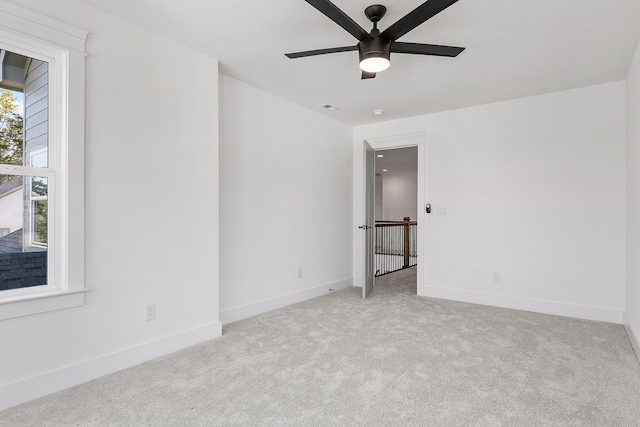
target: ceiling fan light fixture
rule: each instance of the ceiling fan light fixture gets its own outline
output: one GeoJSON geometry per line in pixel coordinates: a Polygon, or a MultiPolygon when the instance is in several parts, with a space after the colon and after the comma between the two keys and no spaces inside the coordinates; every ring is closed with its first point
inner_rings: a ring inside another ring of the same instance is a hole
{"type": "Polygon", "coordinates": [[[392,44],[381,37],[374,37],[368,39],[362,40],[358,45],[360,61],[359,65],[362,70],[371,73],[376,73],[386,70],[390,65],[390,45],[392,44]]]}
{"type": "Polygon", "coordinates": [[[374,73],[380,72],[386,70],[390,65],[389,59],[382,57],[369,57],[362,60],[359,65],[362,70],[367,72],[374,73]]]}

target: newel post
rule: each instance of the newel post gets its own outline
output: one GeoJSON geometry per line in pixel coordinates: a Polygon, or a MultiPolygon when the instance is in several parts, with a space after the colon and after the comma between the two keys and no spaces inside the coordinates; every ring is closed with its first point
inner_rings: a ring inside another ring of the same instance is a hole
{"type": "Polygon", "coordinates": [[[410,268],[410,263],[409,259],[410,257],[410,217],[403,217],[404,225],[404,268],[410,268]]]}

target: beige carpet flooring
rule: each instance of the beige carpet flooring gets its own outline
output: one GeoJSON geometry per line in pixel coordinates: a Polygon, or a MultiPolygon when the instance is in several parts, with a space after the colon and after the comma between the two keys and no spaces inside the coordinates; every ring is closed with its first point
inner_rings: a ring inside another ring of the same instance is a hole
{"type": "Polygon", "coordinates": [[[358,287],[344,290],[225,326],[223,337],[8,410],[0,413],[0,426],[410,426],[640,426],[640,367],[622,326],[425,298],[416,296],[414,268],[382,277],[368,300],[361,300],[358,287]]]}

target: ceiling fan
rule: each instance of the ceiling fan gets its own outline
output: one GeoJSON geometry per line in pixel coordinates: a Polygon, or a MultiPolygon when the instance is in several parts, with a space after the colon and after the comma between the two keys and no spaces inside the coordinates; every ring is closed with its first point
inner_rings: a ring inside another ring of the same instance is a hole
{"type": "Polygon", "coordinates": [[[376,73],[387,69],[390,64],[390,53],[398,53],[454,57],[462,52],[465,48],[429,44],[398,42],[399,38],[458,1],[459,0],[428,0],[409,13],[382,32],[376,26],[386,13],[386,7],[382,5],[373,5],[366,8],[364,12],[367,17],[373,24],[373,29],[368,33],[340,9],[328,0],[304,0],[359,40],[357,45],[299,52],[284,54],[292,59],[325,54],[358,50],[362,72],[362,79],[376,78],[376,73]]]}

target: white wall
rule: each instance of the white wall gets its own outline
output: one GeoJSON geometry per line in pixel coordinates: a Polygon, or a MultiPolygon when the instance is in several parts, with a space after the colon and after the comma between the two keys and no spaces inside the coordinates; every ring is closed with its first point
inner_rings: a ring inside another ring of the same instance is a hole
{"type": "Polygon", "coordinates": [[[221,76],[220,204],[221,210],[220,300],[221,320],[226,323],[329,292],[329,288],[351,287],[352,165],[352,128],[228,77],[221,76]],[[297,278],[297,268],[302,268],[302,279],[297,278]]]}
{"type": "Polygon", "coordinates": [[[86,220],[85,249],[87,301],[83,307],[0,321],[0,409],[46,394],[220,335],[218,307],[218,68],[216,60],[139,29],[73,0],[20,0],[21,4],[90,31],[87,46],[85,208],[86,220]],[[152,302],[156,304],[156,321],[143,321],[144,305],[152,302]],[[192,79],[185,85],[184,75],[192,79]]]}
{"type": "Polygon", "coordinates": [[[15,191],[0,198],[0,228],[9,228],[11,233],[23,228],[24,218],[24,192],[22,186],[15,191]]]}
{"type": "MultiPolygon", "coordinates": [[[[624,81],[505,102],[357,127],[354,134],[354,153],[361,152],[363,139],[414,133],[427,131],[425,202],[447,207],[448,216],[429,215],[426,220],[426,249],[420,261],[425,265],[425,280],[418,285],[419,295],[439,297],[621,323],[624,306],[625,128],[624,81]],[[501,272],[501,283],[492,282],[492,272],[501,272]]],[[[354,156],[354,223],[362,219],[362,163],[359,156],[354,156]]],[[[354,233],[354,278],[360,276],[362,253],[361,235],[354,233]]]]}
{"type": "Polygon", "coordinates": [[[417,217],[417,169],[413,170],[401,171],[396,171],[392,173],[384,173],[382,181],[382,192],[383,202],[381,219],[391,221],[401,221],[405,217],[409,217],[414,221],[417,217]]]}
{"type": "Polygon", "coordinates": [[[629,335],[635,347],[636,353],[640,358],[640,348],[638,344],[640,339],[640,43],[639,43],[631,66],[628,73],[626,82],[627,108],[626,122],[627,126],[627,161],[626,166],[627,170],[626,193],[627,200],[626,223],[626,313],[625,323],[629,335]]]}

